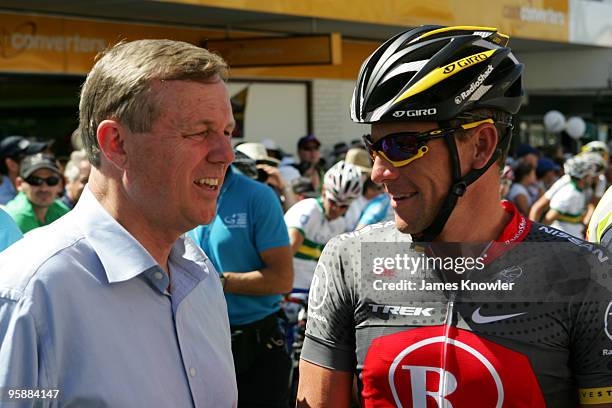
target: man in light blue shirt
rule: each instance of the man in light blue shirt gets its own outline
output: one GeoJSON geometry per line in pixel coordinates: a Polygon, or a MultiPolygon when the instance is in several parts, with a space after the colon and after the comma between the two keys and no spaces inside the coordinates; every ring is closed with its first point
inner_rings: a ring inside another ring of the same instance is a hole
{"type": "Polygon", "coordinates": [[[15,222],[8,213],[1,209],[0,210],[0,252],[7,248],[12,244],[23,237],[23,235],[15,222]]]}
{"type": "Polygon", "coordinates": [[[201,250],[182,234],[212,220],[226,169],[233,158],[229,139],[234,125],[226,84],[227,65],[221,58],[191,44],[166,40],[142,40],[116,45],[104,54],[89,74],[81,92],[79,130],[92,167],[89,182],[74,210],[56,222],[33,231],[0,255],[0,388],[2,401],[8,401],[10,389],[58,390],[57,398],[44,400],[22,399],[15,406],[202,407],[236,407],[237,395],[226,306],[217,272],[201,250]]]}

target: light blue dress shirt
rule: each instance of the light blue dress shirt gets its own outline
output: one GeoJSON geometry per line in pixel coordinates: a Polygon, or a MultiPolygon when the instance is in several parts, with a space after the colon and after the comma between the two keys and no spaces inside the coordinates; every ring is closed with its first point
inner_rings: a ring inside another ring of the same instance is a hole
{"type": "MultiPolygon", "coordinates": [[[[60,389],[59,400],[44,402],[41,406],[101,407],[236,407],[237,394],[226,305],[216,271],[204,254],[191,240],[181,237],[173,247],[169,259],[171,294],[167,293],[168,277],[143,247],[105,211],[87,187],[74,210],[51,225],[35,230],[0,254],[0,387],[60,389]]],[[[9,406],[33,406],[31,400],[9,406]]]]}

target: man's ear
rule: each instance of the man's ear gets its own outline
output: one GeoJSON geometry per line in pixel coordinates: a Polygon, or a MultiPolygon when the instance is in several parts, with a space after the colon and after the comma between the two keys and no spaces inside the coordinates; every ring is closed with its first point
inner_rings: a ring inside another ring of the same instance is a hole
{"type": "Polygon", "coordinates": [[[24,181],[20,176],[17,176],[15,180],[15,184],[16,190],[21,192],[22,190],[22,188],[21,188],[24,181]]]}
{"type": "Polygon", "coordinates": [[[100,150],[106,159],[116,167],[119,169],[124,169],[127,162],[127,155],[125,149],[125,136],[129,131],[120,123],[114,120],[107,119],[101,122],[98,126],[96,135],[100,150]]]}
{"type": "Polygon", "coordinates": [[[473,158],[472,167],[476,169],[481,169],[486,165],[496,151],[499,137],[496,127],[490,123],[483,123],[474,130],[473,143],[475,148],[473,158]]]}
{"type": "Polygon", "coordinates": [[[9,170],[9,173],[18,173],[19,171],[20,166],[18,162],[16,160],[7,157],[7,158],[4,159],[6,168],[9,170]]]}

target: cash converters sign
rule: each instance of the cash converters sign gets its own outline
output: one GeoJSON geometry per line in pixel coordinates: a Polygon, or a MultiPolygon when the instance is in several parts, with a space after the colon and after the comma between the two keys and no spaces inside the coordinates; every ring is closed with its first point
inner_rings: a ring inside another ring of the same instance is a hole
{"type": "Polygon", "coordinates": [[[132,40],[147,38],[169,38],[199,44],[206,38],[218,34],[216,32],[175,27],[140,24],[126,24],[110,22],[7,13],[0,13],[0,72],[39,73],[82,74],[87,73],[93,65],[95,56],[110,45],[123,39],[132,40]]]}

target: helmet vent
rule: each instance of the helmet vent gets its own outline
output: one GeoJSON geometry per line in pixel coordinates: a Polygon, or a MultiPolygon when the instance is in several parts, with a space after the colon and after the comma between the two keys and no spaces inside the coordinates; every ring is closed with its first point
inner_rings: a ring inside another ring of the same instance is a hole
{"type": "Polygon", "coordinates": [[[377,87],[375,91],[368,100],[368,103],[365,110],[368,111],[372,111],[393,99],[397,94],[410,80],[414,76],[415,72],[414,71],[401,74],[389,79],[377,87]]]}

